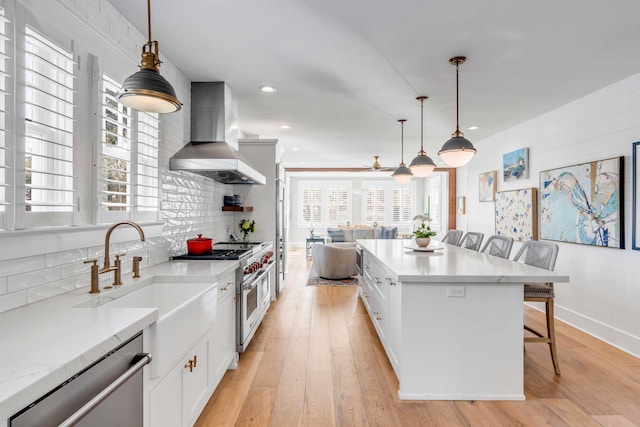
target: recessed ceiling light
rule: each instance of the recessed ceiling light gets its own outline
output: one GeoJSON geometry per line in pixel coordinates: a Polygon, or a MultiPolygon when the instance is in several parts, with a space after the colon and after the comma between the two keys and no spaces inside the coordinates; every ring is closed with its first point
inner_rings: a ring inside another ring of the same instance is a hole
{"type": "Polygon", "coordinates": [[[298,151],[301,149],[297,147],[293,147],[292,150],[293,151],[298,151]]]}
{"type": "Polygon", "coordinates": [[[263,92],[268,93],[272,93],[276,91],[276,88],[272,86],[264,85],[265,86],[261,86],[260,89],[263,92]]]}
{"type": "Polygon", "coordinates": [[[283,129],[290,129],[290,126],[288,125],[281,125],[280,128],[283,129]]]}
{"type": "Polygon", "coordinates": [[[469,129],[467,130],[476,130],[480,128],[477,126],[471,126],[467,128],[469,129]]]}

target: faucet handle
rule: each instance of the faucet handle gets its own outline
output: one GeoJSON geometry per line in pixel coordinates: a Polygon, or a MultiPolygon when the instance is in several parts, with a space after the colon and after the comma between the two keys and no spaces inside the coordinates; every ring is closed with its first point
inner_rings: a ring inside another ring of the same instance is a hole
{"type": "Polygon", "coordinates": [[[99,284],[99,271],[97,263],[99,261],[96,259],[89,259],[82,262],[86,264],[92,263],[91,270],[91,282],[90,293],[100,293],[99,284]]]}
{"type": "Polygon", "coordinates": [[[97,266],[97,264],[98,260],[96,259],[86,259],[88,260],[84,260],[83,263],[86,264],[93,263],[93,266],[97,266]]]}
{"type": "Polygon", "coordinates": [[[144,257],[140,256],[136,256],[134,257],[133,258],[133,268],[132,266],[133,274],[133,278],[139,278],[140,276],[140,272],[139,274],[140,268],[140,263],[144,257]]]}

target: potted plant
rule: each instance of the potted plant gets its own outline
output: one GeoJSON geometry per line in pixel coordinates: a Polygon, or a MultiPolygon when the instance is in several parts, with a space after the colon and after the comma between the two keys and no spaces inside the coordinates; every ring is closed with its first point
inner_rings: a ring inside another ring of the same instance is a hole
{"type": "Polygon", "coordinates": [[[431,236],[432,237],[437,234],[435,231],[431,230],[430,226],[422,222],[421,225],[412,233],[415,237],[416,244],[421,247],[425,247],[429,245],[431,236]]]}

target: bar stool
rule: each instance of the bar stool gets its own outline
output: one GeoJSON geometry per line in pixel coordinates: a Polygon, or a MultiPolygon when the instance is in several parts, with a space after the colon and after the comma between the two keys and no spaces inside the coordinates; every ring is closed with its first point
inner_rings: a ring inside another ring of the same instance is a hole
{"type": "MultiPolygon", "coordinates": [[[[556,375],[560,375],[559,363],[556,348],[554,320],[554,292],[553,283],[524,283],[524,302],[545,302],[546,324],[547,331],[546,335],[539,332],[525,325],[523,328],[537,336],[534,337],[525,337],[523,342],[540,343],[545,343],[549,345],[552,361],[556,375]]],[[[517,253],[513,260],[519,262],[553,271],[559,248],[555,243],[535,241],[531,240],[526,242],[517,253]]]]}
{"type": "Polygon", "coordinates": [[[467,232],[458,245],[464,248],[479,251],[483,240],[484,234],[479,232],[467,232]]]}
{"type": "Polygon", "coordinates": [[[481,252],[507,259],[509,258],[512,248],[514,239],[511,237],[495,235],[491,235],[488,239],[481,252]]]}
{"type": "Polygon", "coordinates": [[[455,245],[459,245],[460,240],[463,234],[463,230],[451,229],[447,231],[447,232],[442,240],[443,243],[447,243],[455,245]]]}

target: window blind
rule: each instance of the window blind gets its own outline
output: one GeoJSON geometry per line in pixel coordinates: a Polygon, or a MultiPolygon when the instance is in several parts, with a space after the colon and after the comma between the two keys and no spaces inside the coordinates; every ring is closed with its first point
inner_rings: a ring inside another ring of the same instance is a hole
{"type": "Polygon", "coordinates": [[[158,211],[160,199],[159,194],[159,162],[158,158],[159,148],[159,115],[155,113],[138,112],[137,135],[137,158],[136,185],[137,189],[136,194],[136,207],[137,211],[158,211]]]}
{"type": "Polygon", "coordinates": [[[120,87],[119,83],[103,74],[103,81],[102,106],[103,110],[102,147],[102,173],[100,179],[99,192],[100,208],[104,210],[117,211],[129,211],[131,207],[131,149],[132,117],[129,109],[117,101],[116,94],[120,87]]]}
{"type": "Polygon", "coordinates": [[[40,212],[73,212],[76,189],[75,186],[73,144],[74,118],[74,63],[72,53],[68,51],[27,27],[25,34],[25,205],[25,211],[40,212]]]}
{"type": "Polygon", "coordinates": [[[6,108],[7,98],[6,100],[7,91],[6,84],[8,75],[7,72],[7,63],[10,57],[8,56],[10,41],[7,35],[7,29],[9,22],[5,17],[5,12],[4,8],[0,7],[0,229],[5,229],[5,206],[9,205],[8,198],[9,186],[7,172],[8,167],[7,162],[8,152],[6,132],[7,115],[6,108]]]}

